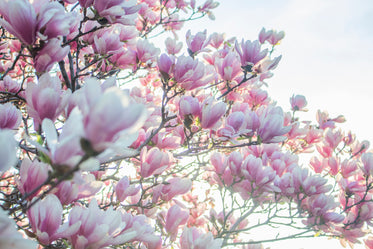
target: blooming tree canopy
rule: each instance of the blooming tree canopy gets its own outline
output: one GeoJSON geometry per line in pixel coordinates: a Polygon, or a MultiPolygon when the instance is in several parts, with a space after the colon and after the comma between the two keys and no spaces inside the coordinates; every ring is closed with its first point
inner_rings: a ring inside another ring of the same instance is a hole
{"type": "Polygon", "coordinates": [[[149,0],[0,0],[0,145],[0,248],[63,248],[86,249],[113,248],[180,248],[184,249],[261,248],[276,240],[321,237],[338,238],[342,245],[364,243],[367,248],[373,248],[373,237],[368,234],[373,221],[373,152],[369,150],[369,141],[359,141],[353,133],[340,130],[338,124],[346,121],[343,116],[332,117],[325,111],[317,111],[316,120],[301,120],[298,113],[308,111],[306,97],[294,94],[290,99],[290,109],[280,107],[268,95],[266,88],[282,57],[275,51],[286,33],[262,28],[257,37],[227,39],[223,33],[209,33],[207,29],[196,33],[177,34],[185,22],[205,17],[214,18],[213,11],[218,5],[216,1],[149,0]],[[274,230],[273,237],[256,237],[255,232],[262,228],[274,230]],[[157,36],[165,37],[163,45],[155,45],[151,39],[157,36]]]}

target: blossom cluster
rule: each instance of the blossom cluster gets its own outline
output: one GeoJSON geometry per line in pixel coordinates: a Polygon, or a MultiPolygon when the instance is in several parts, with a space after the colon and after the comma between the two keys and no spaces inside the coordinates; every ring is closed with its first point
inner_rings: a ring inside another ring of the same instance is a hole
{"type": "Polygon", "coordinates": [[[260,248],[262,243],[289,238],[327,236],[340,239],[342,245],[363,242],[372,249],[373,239],[367,234],[373,220],[373,154],[367,141],[359,141],[352,132],[346,132],[337,127],[345,120],[343,116],[332,117],[325,111],[317,111],[315,122],[300,119],[300,112],[308,111],[306,97],[295,94],[290,98],[290,108],[279,106],[268,94],[266,87],[282,57],[275,52],[284,37],[285,32],[261,29],[256,40],[226,39],[225,34],[187,31],[180,40],[177,34],[185,22],[206,16],[214,20],[213,10],[219,5],[216,1],[153,0],[0,0],[0,141],[0,248],[149,248],[188,248],[214,249],[225,247],[260,248]],[[256,240],[251,231],[274,224],[280,228],[277,237],[269,240],[256,240]],[[151,41],[152,37],[170,34],[162,47],[151,41]],[[280,230],[288,227],[304,231],[288,236],[280,230]]]}

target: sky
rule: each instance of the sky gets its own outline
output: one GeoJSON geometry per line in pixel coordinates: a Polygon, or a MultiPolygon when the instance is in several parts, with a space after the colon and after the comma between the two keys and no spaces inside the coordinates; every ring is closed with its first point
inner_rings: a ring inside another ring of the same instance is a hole
{"type": "MultiPolygon", "coordinates": [[[[221,0],[218,8],[213,11],[216,17],[215,21],[205,19],[196,21],[186,24],[181,34],[190,28],[193,33],[207,29],[208,34],[215,32],[224,32],[227,37],[236,37],[240,40],[256,40],[261,28],[281,30],[285,31],[286,35],[280,46],[276,49],[276,53],[283,55],[280,65],[274,72],[274,77],[267,80],[269,96],[274,100],[286,111],[290,109],[289,98],[294,94],[301,94],[307,98],[309,111],[304,117],[315,122],[316,113],[318,109],[328,111],[331,117],[336,117],[341,114],[348,120],[341,127],[346,131],[350,130],[357,135],[358,141],[369,140],[373,149],[373,79],[371,75],[373,68],[373,0],[314,0],[310,1],[290,0],[221,0]]],[[[287,241],[275,244],[266,244],[273,249],[286,248],[308,249],[342,248],[337,240],[328,240],[317,239],[297,241],[287,241]]],[[[360,244],[354,249],[365,248],[360,244]]]]}

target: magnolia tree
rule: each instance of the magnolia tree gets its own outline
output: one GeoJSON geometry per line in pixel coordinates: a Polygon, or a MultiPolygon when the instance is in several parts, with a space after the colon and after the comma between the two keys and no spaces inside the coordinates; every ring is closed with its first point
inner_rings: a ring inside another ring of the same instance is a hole
{"type": "Polygon", "coordinates": [[[203,2],[176,0],[63,0],[0,0],[1,28],[0,57],[0,248],[152,248],[243,248],[261,248],[269,242],[280,240],[313,237],[330,237],[339,239],[343,245],[364,242],[367,248],[373,248],[373,238],[368,235],[373,217],[373,157],[367,141],[359,142],[353,133],[343,131],[336,126],[345,121],[343,116],[329,117],[327,112],[317,111],[316,122],[299,119],[299,112],[307,111],[305,96],[294,95],[290,98],[291,108],[285,111],[267,96],[266,82],[282,58],[275,55],[275,48],[284,37],[284,33],[262,29],[257,40],[226,39],[222,33],[186,32],[184,49],[176,34],[185,22],[207,16],[213,19],[212,10],[219,4],[211,0],[203,2]],[[169,34],[159,49],[151,42],[153,37],[169,34]],[[260,236],[262,230],[273,231],[260,236]]]}

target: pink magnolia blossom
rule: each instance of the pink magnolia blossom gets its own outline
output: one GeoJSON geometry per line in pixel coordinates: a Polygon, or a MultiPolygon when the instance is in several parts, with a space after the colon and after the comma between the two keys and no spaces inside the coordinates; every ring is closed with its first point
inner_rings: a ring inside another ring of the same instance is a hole
{"type": "Polygon", "coordinates": [[[327,196],[323,194],[320,194],[308,199],[307,202],[307,208],[312,214],[312,216],[307,220],[307,224],[314,225],[322,225],[329,222],[336,223],[341,223],[345,218],[344,216],[332,211],[337,207],[337,203],[334,202],[334,198],[330,197],[332,196],[327,196]]]}
{"type": "Polygon", "coordinates": [[[118,66],[119,68],[124,69],[130,69],[135,70],[137,66],[137,58],[136,51],[130,48],[128,49],[122,48],[122,49],[109,58],[109,61],[118,66]]]}
{"type": "Polygon", "coordinates": [[[218,33],[214,32],[214,33],[210,35],[210,45],[215,48],[218,49],[224,42],[225,38],[225,34],[223,33],[218,33]]]}
{"type": "Polygon", "coordinates": [[[58,38],[54,38],[47,41],[42,48],[37,54],[34,61],[34,66],[37,72],[43,72],[50,71],[55,63],[64,59],[67,55],[70,50],[70,46],[61,47],[61,40],[57,39],[58,38]]]}
{"type": "Polygon", "coordinates": [[[191,90],[205,85],[209,83],[212,79],[213,75],[213,71],[211,67],[205,65],[201,62],[190,57],[181,56],[177,58],[176,63],[174,67],[173,76],[174,80],[183,88],[186,90],[191,90]]]}
{"type": "Polygon", "coordinates": [[[88,208],[80,206],[74,206],[69,214],[69,219],[68,223],[70,227],[74,227],[78,226],[78,230],[66,237],[75,249],[96,248],[104,248],[111,245],[119,245],[130,241],[136,237],[139,233],[134,229],[129,229],[125,230],[127,223],[126,221],[122,219],[122,214],[121,210],[113,210],[111,207],[106,210],[100,209],[95,198],[89,204],[88,208]]]}
{"type": "Polygon", "coordinates": [[[179,102],[179,113],[181,118],[183,118],[187,115],[191,115],[196,116],[200,115],[201,109],[200,110],[200,105],[198,99],[191,96],[184,96],[186,95],[182,96],[179,102]]]}
{"type": "Polygon", "coordinates": [[[16,164],[17,160],[16,151],[16,146],[17,144],[14,138],[14,134],[9,130],[4,130],[0,129],[0,143],[2,147],[0,151],[0,172],[4,172],[16,164]]]}
{"type": "Polygon", "coordinates": [[[97,170],[99,167],[99,161],[94,158],[81,162],[82,158],[85,154],[81,146],[81,140],[84,135],[82,116],[80,112],[76,108],[70,115],[66,121],[60,135],[58,136],[54,123],[48,119],[44,119],[42,125],[42,129],[45,135],[48,149],[41,147],[37,145],[38,149],[48,156],[51,161],[57,170],[63,172],[75,167],[80,163],[79,168],[86,170],[97,170]]]}
{"type": "Polygon", "coordinates": [[[310,164],[313,169],[315,173],[321,173],[327,166],[327,159],[324,158],[320,160],[320,159],[314,156],[314,157],[311,158],[310,163],[310,164]]]}
{"type": "Polygon", "coordinates": [[[137,58],[138,61],[147,65],[150,65],[157,60],[160,50],[161,49],[157,48],[147,40],[138,40],[136,44],[137,58]]]}
{"type": "Polygon", "coordinates": [[[280,41],[284,38],[285,34],[285,32],[283,31],[278,32],[274,30],[273,30],[269,37],[268,36],[267,40],[270,44],[274,46],[279,44],[280,41]]]}
{"type": "Polygon", "coordinates": [[[138,241],[142,242],[150,249],[161,249],[162,247],[162,238],[154,233],[154,228],[149,224],[144,215],[138,215],[134,216],[129,213],[123,212],[121,212],[122,217],[122,221],[127,225],[123,228],[122,233],[128,231],[128,232],[132,231],[136,231],[137,235],[130,241],[138,241]]]}
{"type": "Polygon", "coordinates": [[[166,49],[168,54],[173,55],[174,55],[180,52],[182,48],[183,44],[182,42],[176,42],[176,40],[169,37],[165,40],[166,49]]]}
{"type": "Polygon", "coordinates": [[[324,133],[324,137],[326,144],[332,148],[333,149],[337,148],[337,147],[342,140],[343,136],[341,130],[335,130],[328,128],[327,128],[324,133]]]}
{"type": "Polygon", "coordinates": [[[316,117],[317,122],[319,123],[320,129],[333,128],[335,127],[335,123],[341,123],[345,122],[345,120],[344,116],[340,115],[338,117],[334,118],[330,118],[328,112],[324,111],[323,112],[319,110],[318,111],[316,117]]]}
{"type": "Polygon", "coordinates": [[[207,30],[206,30],[203,32],[199,32],[195,35],[192,35],[190,30],[188,30],[186,34],[186,42],[188,47],[188,51],[189,53],[192,57],[198,53],[208,51],[207,49],[206,51],[206,46],[209,44],[211,37],[207,38],[207,30]]]}
{"type": "Polygon", "coordinates": [[[220,59],[221,58],[216,58],[215,61],[215,66],[217,69],[217,71],[222,79],[226,81],[231,81],[235,79],[242,74],[241,64],[235,53],[231,52],[229,52],[224,58],[220,59]]]}
{"type": "Polygon", "coordinates": [[[241,196],[245,199],[249,198],[251,196],[255,197],[259,197],[262,193],[267,192],[281,192],[273,183],[275,179],[276,173],[273,169],[269,167],[263,166],[262,160],[251,155],[248,155],[242,163],[241,170],[241,174],[244,176],[245,180],[240,183],[235,185],[235,189],[240,192],[241,196]]]}
{"type": "Polygon", "coordinates": [[[259,41],[253,41],[253,42],[249,40],[245,42],[246,41],[242,40],[240,45],[236,40],[235,47],[235,48],[240,57],[241,61],[241,65],[244,67],[249,65],[253,66],[255,65],[264,58],[265,58],[268,52],[268,49],[262,50],[259,41]]]}
{"type": "Polygon", "coordinates": [[[21,123],[22,115],[21,111],[17,109],[14,105],[10,103],[5,103],[7,104],[0,104],[0,129],[17,129],[21,123]]]}
{"type": "Polygon", "coordinates": [[[38,84],[30,83],[27,85],[26,92],[27,109],[28,113],[34,120],[35,128],[39,126],[45,118],[52,119],[50,120],[55,121],[62,112],[67,103],[68,97],[71,91],[61,91],[61,82],[57,77],[53,77],[48,74],[43,74],[39,79],[38,84]]]}
{"type": "Polygon", "coordinates": [[[214,152],[211,154],[210,161],[215,170],[218,175],[223,174],[228,165],[226,156],[221,153],[215,152],[214,152]]]}
{"type": "Polygon", "coordinates": [[[67,224],[61,225],[62,222],[63,208],[58,198],[54,195],[47,195],[44,199],[35,203],[27,212],[28,217],[33,231],[43,245],[48,245],[52,242],[60,238],[64,238],[73,234],[79,229],[80,224],[75,224],[72,226],[67,226],[67,224]]]}
{"type": "Polygon", "coordinates": [[[95,53],[102,55],[108,55],[117,53],[122,49],[123,45],[123,44],[120,40],[119,36],[113,29],[111,30],[106,30],[103,32],[95,32],[96,34],[93,39],[93,42],[92,47],[95,53]]]}
{"type": "Polygon", "coordinates": [[[24,91],[20,92],[21,90],[21,84],[17,82],[18,81],[12,79],[9,75],[6,75],[2,81],[0,81],[0,91],[14,93],[18,93],[23,97],[24,97],[23,95],[24,91]]]}
{"type": "Polygon", "coordinates": [[[304,168],[296,167],[291,170],[293,184],[296,193],[303,192],[308,196],[321,194],[326,193],[331,190],[332,186],[331,185],[327,185],[327,179],[317,175],[310,175],[308,169],[304,168]]]}
{"type": "Polygon", "coordinates": [[[37,245],[35,241],[29,240],[23,238],[22,234],[17,231],[15,221],[8,216],[8,214],[1,207],[0,210],[0,244],[2,249],[11,248],[33,249],[37,249],[37,245]]]}
{"type": "Polygon", "coordinates": [[[7,29],[11,33],[19,39],[26,45],[31,45],[35,42],[36,38],[36,34],[37,18],[36,13],[33,7],[28,0],[5,0],[0,2],[0,13],[3,17],[3,19],[0,19],[0,25],[7,29]]]}
{"type": "MultiPolygon", "coordinates": [[[[20,192],[24,195],[29,193],[37,188],[47,180],[50,172],[51,172],[51,168],[48,164],[40,162],[36,160],[32,161],[28,158],[24,158],[20,167],[19,179],[17,180],[17,184],[20,192]]],[[[31,199],[37,195],[42,189],[40,190],[31,195],[30,195],[29,199],[31,199]]]]}
{"type": "Polygon", "coordinates": [[[70,33],[70,27],[74,21],[74,17],[66,13],[62,5],[56,2],[51,2],[44,0],[39,0],[37,5],[40,5],[40,9],[38,10],[37,17],[37,34],[42,40],[46,40],[59,37],[66,36],[70,33]]]}
{"type": "Polygon", "coordinates": [[[82,89],[87,106],[82,105],[83,113],[83,122],[85,138],[89,141],[90,145],[95,152],[102,152],[115,142],[125,143],[123,145],[129,146],[137,137],[127,136],[135,134],[136,130],[141,126],[145,117],[145,108],[140,104],[132,103],[127,95],[119,89],[115,87],[112,87],[102,92],[98,82],[94,80],[90,80],[82,89]]]}
{"type": "Polygon", "coordinates": [[[287,133],[291,130],[291,126],[284,126],[284,117],[282,109],[279,107],[270,107],[266,109],[260,116],[260,126],[258,130],[258,134],[262,142],[267,143],[275,143],[283,141],[287,138],[283,135],[287,133]]]}
{"type": "Polygon", "coordinates": [[[192,228],[185,227],[182,234],[180,238],[180,248],[183,249],[197,248],[200,249],[220,249],[222,245],[223,241],[223,239],[214,239],[214,238],[211,232],[204,234],[201,232],[195,227],[190,227],[192,228]]]}
{"type": "Polygon", "coordinates": [[[171,56],[168,56],[167,54],[163,54],[159,57],[158,62],[158,68],[161,74],[164,78],[164,79],[168,80],[170,75],[171,75],[175,61],[175,57],[171,56]]]}
{"type": "MultiPolygon", "coordinates": [[[[198,11],[200,12],[207,13],[209,19],[214,20],[215,20],[215,16],[214,15],[211,11],[213,9],[219,6],[219,3],[212,0],[206,0],[204,4],[202,6],[198,7],[198,11]]],[[[193,6],[195,6],[195,3],[191,4],[193,6]]]]}
{"type": "Polygon", "coordinates": [[[358,168],[357,161],[353,160],[351,160],[345,159],[341,164],[341,173],[344,178],[347,178],[353,175],[355,175],[354,174],[358,168]]]}
{"type": "Polygon", "coordinates": [[[177,205],[173,205],[168,211],[166,217],[165,224],[165,228],[167,232],[171,235],[170,239],[171,241],[175,241],[178,233],[178,230],[179,226],[186,224],[187,221],[189,217],[189,213],[188,212],[183,210],[177,205]]]}
{"type": "Polygon", "coordinates": [[[167,180],[167,184],[161,184],[157,186],[153,189],[154,193],[153,194],[153,202],[156,203],[159,198],[160,198],[165,201],[169,201],[175,197],[177,195],[185,194],[186,193],[190,190],[192,186],[192,182],[191,180],[187,178],[182,178],[176,177],[169,180],[167,180]]]}
{"type": "Polygon", "coordinates": [[[291,107],[293,111],[307,111],[309,110],[305,109],[307,102],[304,96],[302,95],[298,95],[294,96],[294,94],[290,99],[291,107]]]}
{"type": "Polygon", "coordinates": [[[363,165],[362,169],[364,173],[367,177],[373,175],[373,153],[363,153],[361,157],[361,162],[362,160],[363,165]]]}
{"type": "Polygon", "coordinates": [[[137,194],[140,190],[140,186],[134,187],[136,186],[130,185],[130,182],[127,176],[125,176],[119,180],[115,187],[115,191],[117,198],[120,202],[122,202],[129,196],[133,196],[137,194]]]}
{"type": "Polygon", "coordinates": [[[242,163],[244,159],[241,153],[237,151],[235,151],[231,153],[228,158],[228,165],[230,169],[232,174],[236,176],[242,176],[241,168],[242,164],[242,163]]]}
{"type": "Polygon", "coordinates": [[[124,0],[95,0],[93,3],[94,8],[95,8],[100,16],[106,18],[110,24],[119,23],[125,25],[134,25],[134,21],[137,16],[137,12],[139,11],[140,7],[139,5],[136,5],[136,1],[132,0],[128,1],[124,0]]]}
{"type": "Polygon", "coordinates": [[[202,104],[202,108],[200,117],[201,127],[205,129],[212,128],[220,119],[225,113],[226,111],[226,104],[223,102],[214,103],[214,102],[213,98],[207,98],[202,104]]]}
{"type": "Polygon", "coordinates": [[[152,175],[157,175],[162,174],[164,170],[168,168],[170,165],[170,159],[168,154],[169,153],[160,151],[159,149],[155,147],[151,149],[150,148],[149,152],[145,146],[141,151],[140,157],[141,163],[141,176],[144,177],[148,177],[152,175]]]}
{"type": "Polygon", "coordinates": [[[68,205],[78,200],[89,197],[93,196],[102,189],[103,183],[95,180],[95,176],[93,174],[89,174],[75,173],[72,180],[68,181],[64,181],[56,186],[56,191],[52,192],[58,197],[62,205],[68,205]]]}
{"type": "Polygon", "coordinates": [[[273,31],[274,30],[270,30],[266,31],[264,27],[263,27],[260,32],[259,35],[259,41],[261,44],[265,43],[266,40],[268,40],[268,38],[272,35],[273,31]]]}

